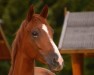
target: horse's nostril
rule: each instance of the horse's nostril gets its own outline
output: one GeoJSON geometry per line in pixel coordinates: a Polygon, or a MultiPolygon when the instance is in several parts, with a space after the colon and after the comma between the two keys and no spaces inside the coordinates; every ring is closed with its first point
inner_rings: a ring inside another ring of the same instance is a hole
{"type": "Polygon", "coordinates": [[[57,65],[64,66],[64,61],[58,61],[58,58],[56,57],[54,57],[52,63],[54,66],[59,66],[57,65]]]}
{"type": "Polygon", "coordinates": [[[57,58],[53,58],[52,62],[54,66],[57,66],[58,65],[57,58]]]}
{"type": "Polygon", "coordinates": [[[54,57],[54,61],[57,61],[58,60],[58,56],[56,54],[54,57]]]}
{"type": "Polygon", "coordinates": [[[57,61],[57,60],[54,56],[53,61],[53,63],[57,61]]]}

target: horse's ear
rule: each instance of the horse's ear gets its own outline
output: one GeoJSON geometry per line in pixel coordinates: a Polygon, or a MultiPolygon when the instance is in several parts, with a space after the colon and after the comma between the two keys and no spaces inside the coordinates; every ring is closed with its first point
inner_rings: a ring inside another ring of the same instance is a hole
{"type": "Polygon", "coordinates": [[[26,18],[28,22],[31,20],[34,13],[34,10],[33,5],[31,5],[27,14],[27,18],[26,18]]]}
{"type": "Polygon", "coordinates": [[[45,5],[40,14],[42,17],[47,18],[48,14],[48,5],[45,5]]]}

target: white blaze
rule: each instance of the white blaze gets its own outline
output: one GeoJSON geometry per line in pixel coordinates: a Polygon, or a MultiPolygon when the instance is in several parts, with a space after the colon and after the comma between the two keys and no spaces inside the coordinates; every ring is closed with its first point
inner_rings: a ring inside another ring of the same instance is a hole
{"type": "Polygon", "coordinates": [[[57,61],[61,64],[59,65],[62,65],[63,60],[61,56],[57,47],[52,39],[49,34],[49,32],[45,24],[42,24],[42,29],[46,32],[50,42],[52,44],[54,51],[58,56],[59,57],[57,61]]]}

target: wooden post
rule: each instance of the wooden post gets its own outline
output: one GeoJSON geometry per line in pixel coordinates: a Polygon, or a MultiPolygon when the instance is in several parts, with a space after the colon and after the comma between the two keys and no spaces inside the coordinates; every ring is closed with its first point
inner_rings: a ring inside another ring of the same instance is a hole
{"type": "Polygon", "coordinates": [[[67,8],[65,6],[64,11],[64,16],[66,16],[67,12],[67,8]]]}
{"type": "Polygon", "coordinates": [[[73,75],[83,75],[83,62],[84,54],[73,54],[71,55],[71,59],[72,65],[73,75]]]}

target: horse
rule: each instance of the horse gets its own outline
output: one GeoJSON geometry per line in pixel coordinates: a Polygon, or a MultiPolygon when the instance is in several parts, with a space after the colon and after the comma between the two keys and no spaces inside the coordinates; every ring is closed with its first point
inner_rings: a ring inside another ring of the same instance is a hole
{"type": "Polygon", "coordinates": [[[61,55],[60,54],[58,49],[56,45],[53,40],[53,34],[54,32],[50,25],[48,23],[46,19],[47,19],[48,13],[48,7],[46,4],[43,8],[40,14],[35,14],[33,5],[31,5],[28,12],[27,11],[27,15],[26,17],[22,22],[22,23],[16,34],[16,36],[14,40],[12,45],[11,62],[11,67],[8,75],[55,75],[55,73],[53,73],[53,72],[62,70],[64,62],[64,61],[61,55]],[[49,70],[48,70],[44,68],[39,67],[35,67],[35,60],[37,60],[44,64],[49,65],[47,66],[51,69],[49,70]]]}

